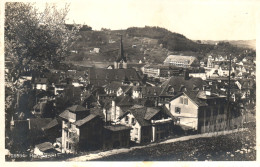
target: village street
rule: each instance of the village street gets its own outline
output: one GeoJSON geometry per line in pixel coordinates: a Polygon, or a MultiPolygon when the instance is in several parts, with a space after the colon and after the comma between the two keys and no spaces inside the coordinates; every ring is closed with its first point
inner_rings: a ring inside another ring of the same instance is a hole
{"type": "Polygon", "coordinates": [[[93,153],[85,155],[67,159],[66,161],[88,161],[97,159],[121,153],[126,153],[131,151],[135,149],[146,148],[144,147],[149,147],[162,144],[171,143],[182,141],[185,141],[193,139],[202,138],[207,138],[216,136],[229,134],[237,132],[239,132],[247,130],[247,128],[243,128],[245,129],[238,129],[227,131],[222,131],[209,133],[192,135],[188,136],[178,137],[180,138],[169,139],[165,141],[158,143],[152,143],[147,145],[141,146],[137,146],[129,148],[114,149],[112,150],[96,153],[93,153]]]}

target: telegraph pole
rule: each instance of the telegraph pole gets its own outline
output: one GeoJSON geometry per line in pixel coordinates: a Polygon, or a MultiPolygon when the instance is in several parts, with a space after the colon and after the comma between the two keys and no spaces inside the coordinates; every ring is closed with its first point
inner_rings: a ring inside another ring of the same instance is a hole
{"type": "Polygon", "coordinates": [[[230,128],[230,120],[232,119],[230,119],[232,116],[230,112],[230,83],[231,77],[230,79],[231,73],[231,53],[229,56],[229,69],[228,84],[228,96],[227,94],[228,105],[227,116],[228,128],[230,128]]]}

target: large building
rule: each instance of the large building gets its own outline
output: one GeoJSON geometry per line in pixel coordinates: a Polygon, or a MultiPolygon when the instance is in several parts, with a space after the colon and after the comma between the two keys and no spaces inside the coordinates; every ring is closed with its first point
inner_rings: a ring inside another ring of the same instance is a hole
{"type": "Polygon", "coordinates": [[[148,65],[143,67],[143,72],[145,75],[146,73],[148,77],[161,78],[168,78],[168,77],[181,75],[183,73],[183,69],[182,68],[166,65],[148,65]]]}
{"type": "Polygon", "coordinates": [[[137,72],[135,69],[104,69],[98,68],[100,69],[90,68],[88,74],[88,79],[90,84],[97,86],[102,86],[106,85],[115,81],[120,82],[124,84],[133,85],[141,85],[142,83],[142,78],[137,72]]]}
{"type": "Polygon", "coordinates": [[[188,56],[174,55],[170,55],[165,59],[164,64],[167,65],[173,65],[179,67],[187,68],[192,66],[193,65],[198,65],[199,67],[199,62],[196,57],[192,56],[188,56]]]}

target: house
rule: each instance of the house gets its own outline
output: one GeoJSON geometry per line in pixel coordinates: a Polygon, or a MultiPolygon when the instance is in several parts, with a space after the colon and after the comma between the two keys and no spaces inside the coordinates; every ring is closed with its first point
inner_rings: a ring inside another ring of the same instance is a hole
{"type": "Polygon", "coordinates": [[[103,148],[105,149],[109,149],[121,147],[128,147],[130,142],[130,133],[131,127],[126,126],[117,124],[119,125],[114,125],[104,126],[103,137],[103,148]]]}
{"type": "Polygon", "coordinates": [[[123,86],[122,82],[117,82],[115,81],[110,83],[104,87],[104,90],[108,96],[110,94],[111,95],[112,94],[116,95],[117,91],[121,85],[122,86],[123,86]]]}
{"type": "Polygon", "coordinates": [[[159,104],[164,104],[162,103],[167,102],[178,93],[183,92],[187,92],[194,91],[203,90],[204,87],[207,86],[207,83],[203,80],[201,78],[189,77],[189,74],[186,72],[184,76],[178,76],[172,77],[170,78],[160,85],[160,86],[162,90],[159,96],[159,104]]]}
{"type": "Polygon", "coordinates": [[[187,68],[193,66],[191,65],[195,65],[199,66],[199,63],[196,57],[192,56],[188,56],[174,55],[170,55],[164,60],[164,64],[167,65],[173,65],[179,67],[187,68]]]}
{"type": "Polygon", "coordinates": [[[125,85],[121,86],[117,89],[116,94],[118,96],[123,96],[130,95],[131,97],[131,92],[133,91],[131,91],[133,86],[132,86],[125,85]]]}
{"type": "Polygon", "coordinates": [[[45,143],[37,144],[35,147],[33,152],[35,155],[42,156],[40,155],[44,156],[42,155],[57,153],[57,149],[56,151],[54,147],[52,144],[53,143],[47,142],[43,142],[45,143]]]}
{"type": "Polygon", "coordinates": [[[213,132],[227,129],[227,120],[235,111],[232,110],[229,115],[227,111],[227,105],[226,96],[224,96],[212,93],[209,89],[198,91],[183,92],[177,95],[171,99],[169,105],[165,105],[170,111],[172,115],[177,119],[176,124],[182,127],[186,130],[193,130],[199,133],[213,132]]]}
{"type": "Polygon", "coordinates": [[[102,147],[102,138],[103,122],[101,118],[97,115],[91,114],[90,111],[83,107],[79,105],[75,105],[68,108],[63,112],[59,115],[62,119],[62,153],[74,153],[78,151],[79,150],[90,150],[97,149],[102,147]]]}
{"type": "Polygon", "coordinates": [[[54,85],[53,83],[54,91],[54,95],[58,95],[63,93],[66,85],[64,84],[56,84],[54,85]]]}
{"type": "Polygon", "coordinates": [[[204,80],[206,80],[206,76],[205,69],[203,68],[193,68],[189,70],[189,76],[191,77],[200,78],[204,80]]]}
{"type": "Polygon", "coordinates": [[[163,139],[169,136],[171,132],[173,124],[173,118],[169,111],[164,107],[146,107],[138,105],[136,105],[131,108],[124,114],[120,117],[120,124],[123,125],[131,127],[133,129],[130,131],[130,135],[131,141],[138,143],[142,143],[153,142],[158,140],[163,139]]]}
{"type": "Polygon", "coordinates": [[[46,78],[36,78],[35,81],[35,88],[38,90],[45,90],[46,91],[48,87],[48,79],[46,78]]]}
{"type": "Polygon", "coordinates": [[[122,116],[129,108],[133,106],[135,102],[134,101],[130,96],[120,96],[113,99],[109,99],[104,101],[103,112],[104,113],[106,122],[116,122],[120,116],[122,116]]]}
{"type": "Polygon", "coordinates": [[[162,88],[157,86],[150,87],[140,86],[135,86],[134,88],[133,86],[132,94],[132,98],[135,99],[143,98],[151,100],[153,100],[157,101],[162,90],[162,88]]]}

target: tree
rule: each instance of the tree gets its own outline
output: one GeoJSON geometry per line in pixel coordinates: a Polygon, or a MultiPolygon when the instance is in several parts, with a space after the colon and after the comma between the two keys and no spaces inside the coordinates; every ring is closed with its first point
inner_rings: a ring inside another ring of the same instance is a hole
{"type": "Polygon", "coordinates": [[[12,72],[15,81],[19,78],[22,72],[25,67],[29,67],[32,69],[37,67],[37,65],[44,65],[48,67],[54,66],[61,61],[65,59],[65,57],[69,55],[69,49],[73,42],[77,37],[78,28],[75,25],[75,28],[71,30],[68,29],[65,24],[65,19],[68,12],[68,6],[66,5],[64,9],[58,10],[56,6],[51,6],[47,4],[44,12],[39,12],[35,9],[31,3],[26,3],[16,2],[14,3],[6,3],[5,10],[5,56],[12,60],[15,66],[12,72]]]}
{"type": "Polygon", "coordinates": [[[7,77],[6,80],[8,84],[6,84],[6,89],[10,88],[12,90],[12,94],[7,96],[4,103],[8,104],[12,104],[5,108],[6,116],[6,122],[9,122],[11,117],[21,108],[18,104],[20,97],[28,96],[28,92],[30,92],[30,87],[28,90],[22,83],[18,82],[21,75],[25,69],[41,71],[39,67],[41,66],[48,67],[54,67],[69,55],[69,50],[74,41],[76,41],[78,35],[77,33],[79,28],[76,26],[70,30],[65,26],[66,16],[69,10],[68,5],[66,5],[64,9],[57,9],[56,6],[47,4],[44,11],[40,12],[34,7],[32,3],[13,2],[5,3],[5,21],[4,26],[5,54],[5,58],[11,61],[14,66],[10,71],[11,77],[7,77]]]}

